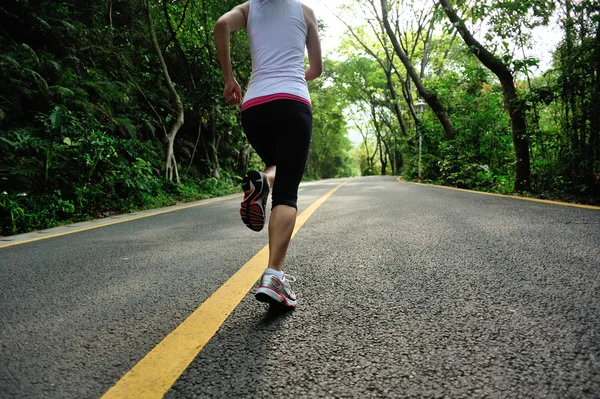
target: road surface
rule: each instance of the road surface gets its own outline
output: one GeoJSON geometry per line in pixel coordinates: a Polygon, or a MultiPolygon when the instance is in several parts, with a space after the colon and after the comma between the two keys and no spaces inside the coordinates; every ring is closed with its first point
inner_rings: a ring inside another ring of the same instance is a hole
{"type": "MultiPolygon", "coordinates": [[[[293,286],[300,299],[297,310],[290,313],[269,312],[268,307],[242,291],[241,301],[202,349],[163,391],[165,398],[283,397],[308,398],[448,397],[455,398],[600,398],[600,210],[562,206],[398,182],[393,176],[307,182],[300,187],[300,214],[334,188],[339,188],[310,215],[292,240],[285,271],[298,279],[293,286]]],[[[230,196],[218,201],[127,221],[113,219],[114,224],[11,246],[0,241],[0,398],[101,398],[239,270],[267,245],[267,232],[250,232],[238,218],[239,196],[230,196]]],[[[199,334],[211,323],[200,320],[193,328],[199,334]]],[[[136,386],[128,386],[131,397],[136,397],[136,386]]],[[[68,232],[69,226],[45,235],[68,232]]],[[[176,349],[167,348],[174,357],[180,356],[176,349]]],[[[151,366],[163,373],[164,364],[151,366]]],[[[226,286],[220,294],[229,296],[226,286]]]]}

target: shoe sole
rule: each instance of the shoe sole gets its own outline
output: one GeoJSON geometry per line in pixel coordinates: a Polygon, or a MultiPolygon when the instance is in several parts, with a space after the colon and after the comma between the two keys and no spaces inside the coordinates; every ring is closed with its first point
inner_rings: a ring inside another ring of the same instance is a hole
{"type": "Polygon", "coordinates": [[[268,183],[265,177],[256,171],[250,171],[244,178],[243,182],[244,198],[240,205],[240,215],[243,222],[247,227],[254,231],[260,231],[263,229],[265,222],[265,212],[264,208],[269,192],[268,183]]]}
{"type": "Polygon", "coordinates": [[[296,301],[286,298],[282,295],[269,288],[265,287],[259,287],[256,292],[255,297],[258,301],[266,303],[273,304],[290,308],[296,308],[296,301]]]}

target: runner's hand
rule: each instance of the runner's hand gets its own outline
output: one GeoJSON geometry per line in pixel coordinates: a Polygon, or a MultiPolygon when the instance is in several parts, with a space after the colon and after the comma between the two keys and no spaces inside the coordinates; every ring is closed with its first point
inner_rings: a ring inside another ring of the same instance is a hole
{"type": "Polygon", "coordinates": [[[223,95],[227,102],[231,105],[236,105],[242,102],[241,94],[241,90],[240,86],[235,79],[233,81],[226,83],[223,95]]]}

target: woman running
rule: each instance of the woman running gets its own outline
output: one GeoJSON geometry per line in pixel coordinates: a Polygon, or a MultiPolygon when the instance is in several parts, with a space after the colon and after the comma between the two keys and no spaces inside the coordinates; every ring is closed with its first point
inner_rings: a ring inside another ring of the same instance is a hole
{"type": "Polygon", "coordinates": [[[281,304],[292,308],[296,306],[296,296],[291,289],[289,283],[295,281],[283,274],[283,265],[296,220],[298,188],[305,168],[312,132],[312,111],[307,82],[320,76],[322,72],[322,57],[317,22],[314,12],[299,0],[251,0],[234,8],[219,19],[215,26],[215,41],[225,85],[223,96],[232,105],[242,104],[242,125],[249,142],[265,164],[265,171],[249,171],[244,178],[243,185],[244,195],[240,210],[242,221],[252,230],[261,231],[265,223],[267,197],[272,188],[272,211],[269,222],[269,256],[268,267],[261,279],[256,294],[258,301],[281,304]],[[252,61],[252,76],[245,96],[242,102],[241,89],[233,74],[230,56],[230,33],[245,27],[248,36],[252,61]],[[304,70],[305,48],[308,54],[309,68],[304,70]]]}

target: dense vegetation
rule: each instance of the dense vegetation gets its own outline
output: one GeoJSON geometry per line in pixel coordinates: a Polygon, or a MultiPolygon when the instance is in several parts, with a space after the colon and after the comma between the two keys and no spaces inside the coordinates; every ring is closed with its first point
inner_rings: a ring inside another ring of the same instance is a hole
{"type": "MultiPolygon", "coordinates": [[[[328,61],[322,78],[310,84],[315,113],[314,135],[306,170],[306,179],[377,174],[397,174],[455,186],[510,193],[516,191],[594,202],[600,198],[600,14],[597,1],[434,1],[422,2],[350,0],[339,16],[349,24],[348,35],[328,61]],[[524,56],[534,27],[548,24],[556,18],[564,37],[555,50],[553,66],[542,75],[535,72],[536,60],[524,56]],[[482,42],[470,42],[470,32],[483,21],[488,29],[482,42]],[[359,132],[364,139],[353,148],[347,132],[359,132]],[[414,103],[422,97],[430,108],[420,115],[414,103]],[[419,176],[419,134],[422,138],[422,172],[419,176]],[[365,15],[359,22],[348,15],[365,15]]],[[[216,19],[237,1],[182,0],[104,0],[96,2],[41,0],[6,0],[0,10],[0,236],[87,218],[159,206],[237,191],[245,170],[261,166],[241,131],[239,109],[228,107],[220,96],[223,88],[211,32],[216,19]]],[[[251,67],[246,35],[239,31],[231,41],[236,77],[242,86],[247,85],[251,67]]]]}
{"type": "MultiPolygon", "coordinates": [[[[239,110],[227,106],[221,97],[223,85],[214,48],[212,28],[216,19],[234,5],[235,1],[191,1],[154,3],[150,5],[151,21],[146,14],[148,4],[138,1],[116,1],[87,2],[51,1],[10,2],[0,5],[0,64],[3,76],[0,82],[0,213],[0,235],[47,227],[68,220],[72,221],[238,191],[241,179],[247,168],[260,166],[241,131],[239,110]],[[179,115],[179,104],[184,122],[174,136],[173,145],[176,174],[167,174],[168,143],[179,115]],[[161,66],[162,57],[176,93],[175,98],[161,66]],[[153,31],[159,44],[160,57],[153,44],[153,31]]],[[[245,33],[238,33],[231,44],[238,82],[247,84],[251,66],[245,33]]],[[[308,174],[314,178],[341,175],[338,165],[316,162],[308,174]]],[[[336,137],[344,138],[343,117],[338,110],[331,128],[337,128],[336,137]]],[[[327,119],[323,112],[315,118],[327,119]]]]}
{"type": "Polygon", "coordinates": [[[594,1],[546,0],[483,1],[427,1],[418,5],[410,1],[349,0],[340,18],[348,25],[349,37],[339,50],[345,57],[340,66],[337,82],[346,88],[346,97],[352,104],[354,126],[363,136],[361,167],[362,173],[385,173],[392,169],[410,179],[421,179],[454,186],[507,193],[523,193],[596,203],[600,201],[600,4],[594,1]],[[561,30],[562,38],[554,53],[552,65],[541,74],[538,60],[525,55],[536,44],[532,39],[532,31],[541,26],[561,30]],[[429,105],[422,115],[415,106],[420,97],[429,105]],[[422,171],[419,177],[419,137],[422,136],[422,171]],[[479,41],[473,33],[482,30],[479,41]],[[356,15],[364,16],[356,23],[356,15]]]}

